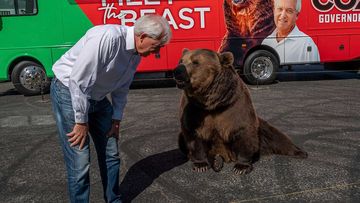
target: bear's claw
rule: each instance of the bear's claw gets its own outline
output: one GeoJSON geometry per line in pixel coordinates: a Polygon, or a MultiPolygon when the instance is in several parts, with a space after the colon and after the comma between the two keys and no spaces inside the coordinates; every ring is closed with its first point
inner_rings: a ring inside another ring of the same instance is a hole
{"type": "Polygon", "coordinates": [[[237,165],[236,163],[233,170],[236,175],[241,175],[250,173],[253,169],[253,166],[251,165],[246,165],[237,163],[237,165]]]}
{"type": "Polygon", "coordinates": [[[200,162],[202,163],[193,163],[193,171],[199,172],[203,172],[207,171],[208,167],[208,163],[204,162],[200,162]]]}

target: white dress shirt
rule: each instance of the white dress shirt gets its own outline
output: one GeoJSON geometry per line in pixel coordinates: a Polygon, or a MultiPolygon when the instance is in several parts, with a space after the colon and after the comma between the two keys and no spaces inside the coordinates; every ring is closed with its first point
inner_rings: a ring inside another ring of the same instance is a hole
{"type": "Polygon", "coordinates": [[[113,119],[122,120],[123,110],[126,104],[128,91],[137,67],[142,57],[136,54],[134,38],[134,30],[132,26],[110,25],[102,25],[93,27],[69,50],[54,64],[52,69],[55,75],[65,86],[69,87],[75,116],[75,123],[83,123],[88,121],[89,99],[99,101],[103,99],[107,94],[111,93],[113,109],[113,119]]]}
{"type": "Polygon", "coordinates": [[[311,38],[306,34],[300,31],[296,25],[293,30],[289,34],[287,37],[278,42],[276,39],[277,29],[274,30],[272,34],[271,34],[263,40],[262,44],[270,46],[276,50],[280,58],[280,65],[287,64],[305,63],[312,62],[320,62],[320,58],[317,46],[311,38]]]}

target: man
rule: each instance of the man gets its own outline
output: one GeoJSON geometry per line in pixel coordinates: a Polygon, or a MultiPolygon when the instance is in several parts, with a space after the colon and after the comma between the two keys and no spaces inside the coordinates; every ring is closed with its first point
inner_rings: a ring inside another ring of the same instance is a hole
{"type": "Polygon", "coordinates": [[[267,45],[274,48],[277,52],[280,58],[280,64],[289,63],[320,62],[320,58],[317,46],[311,38],[306,34],[300,31],[296,25],[296,21],[300,12],[301,8],[301,0],[274,0],[274,19],[276,27],[272,34],[265,38],[262,44],[267,45]]]}
{"type": "Polygon", "coordinates": [[[89,178],[89,139],[88,134],[90,134],[96,149],[104,192],[105,202],[120,202],[119,191],[119,171],[120,161],[117,143],[119,133],[120,123],[125,105],[129,87],[141,58],[153,54],[157,54],[163,46],[169,42],[171,37],[171,32],[168,22],[160,16],[154,15],[145,15],[137,20],[133,27],[117,25],[101,25],[92,28],[68,51],[54,64],[53,69],[55,77],[51,85],[51,98],[65,160],[68,178],[68,187],[71,202],[89,202],[90,183],[89,178]],[[111,93],[112,106],[105,95],[111,93]]]}

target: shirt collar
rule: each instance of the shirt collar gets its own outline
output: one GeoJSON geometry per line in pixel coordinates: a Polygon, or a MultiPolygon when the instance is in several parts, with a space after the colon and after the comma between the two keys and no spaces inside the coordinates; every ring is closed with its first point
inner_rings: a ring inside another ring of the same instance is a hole
{"type": "MultiPolygon", "coordinates": [[[[301,35],[301,33],[296,24],[293,29],[288,35],[287,37],[292,36],[297,36],[301,35]]],[[[269,36],[274,37],[276,37],[276,35],[278,31],[276,28],[269,36]]]]}
{"type": "Polygon", "coordinates": [[[135,46],[134,33],[134,27],[128,27],[126,37],[126,50],[136,52],[135,46]]]}
{"type": "Polygon", "coordinates": [[[297,36],[301,36],[301,33],[297,26],[295,24],[295,26],[291,32],[289,33],[288,37],[293,36],[291,37],[297,36]]]}
{"type": "MultiPolygon", "coordinates": [[[[302,34],[300,30],[298,28],[296,24],[293,29],[288,35],[284,40],[283,38],[280,42],[276,42],[279,44],[282,43],[287,40],[295,40],[297,39],[293,37],[300,36],[302,36],[302,34]]],[[[276,37],[278,30],[276,29],[268,36],[272,39],[276,41],[276,37]]]]}

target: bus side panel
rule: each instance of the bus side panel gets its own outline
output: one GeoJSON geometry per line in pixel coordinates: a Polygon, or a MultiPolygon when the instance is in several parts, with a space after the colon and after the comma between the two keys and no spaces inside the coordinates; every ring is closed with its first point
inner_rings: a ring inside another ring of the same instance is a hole
{"type": "Polygon", "coordinates": [[[349,42],[349,36],[321,36],[320,38],[319,36],[318,46],[321,54],[321,60],[324,61],[339,61],[349,59],[349,53],[350,49],[349,42]]]}
{"type": "Polygon", "coordinates": [[[360,34],[356,35],[352,35],[350,38],[350,57],[351,59],[355,59],[360,60],[360,34]]]}
{"type": "Polygon", "coordinates": [[[36,61],[38,61],[44,66],[46,73],[52,73],[51,69],[52,65],[52,60],[51,49],[47,48],[30,48],[26,49],[18,49],[20,50],[15,49],[11,50],[12,49],[6,50],[1,50],[0,53],[1,55],[0,64],[5,64],[6,71],[1,71],[0,74],[0,79],[8,79],[8,70],[11,63],[21,57],[25,57],[33,59],[36,61]]]}
{"type": "Polygon", "coordinates": [[[6,50],[0,50],[0,81],[3,80],[8,80],[8,70],[12,60],[13,60],[13,55],[14,54],[8,53],[12,51],[6,50]]]}
{"type": "MultiPolygon", "coordinates": [[[[167,51],[169,50],[168,47],[165,47],[160,50],[160,58],[155,58],[155,56],[153,55],[148,56],[145,60],[141,60],[141,63],[139,64],[139,68],[137,68],[137,72],[154,72],[154,70],[157,71],[164,71],[168,70],[167,60],[169,56],[168,52],[167,51]]],[[[172,53],[169,54],[172,55],[172,53]]]]}
{"type": "Polygon", "coordinates": [[[66,0],[62,0],[61,10],[63,33],[64,38],[62,44],[65,45],[73,45],[85,34],[87,30],[93,26],[92,22],[91,22],[76,3],[71,3],[71,1],[66,0]]]}
{"type": "Polygon", "coordinates": [[[359,8],[360,4],[359,0],[337,1],[308,0],[310,1],[302,1],[303,8],[300,14],[302,19],[298,19],[301,23],[301,28],[312,37],[317,37],[318,41],[317,45],[320,53],[321,62],[332,62],[349,61],[360,57],[360,49],[358,48],[360,45],[359,39],[360,33],[360,13],[359,8]]]}
{"type": "Polygon", "coordinates": [[[183,49],[186,48],[191,50],[192,49],[196,49],[200,47],[205,49],[209,49],[213,50],[217,48],[217,47],[212,39],[211,41],[199,41],[175,42],[168,45],[168,50],[171,50],[171,57],[168,57],[169,70],[170,69],[174,69],[177,65],[182,54],[183,49]]]}

